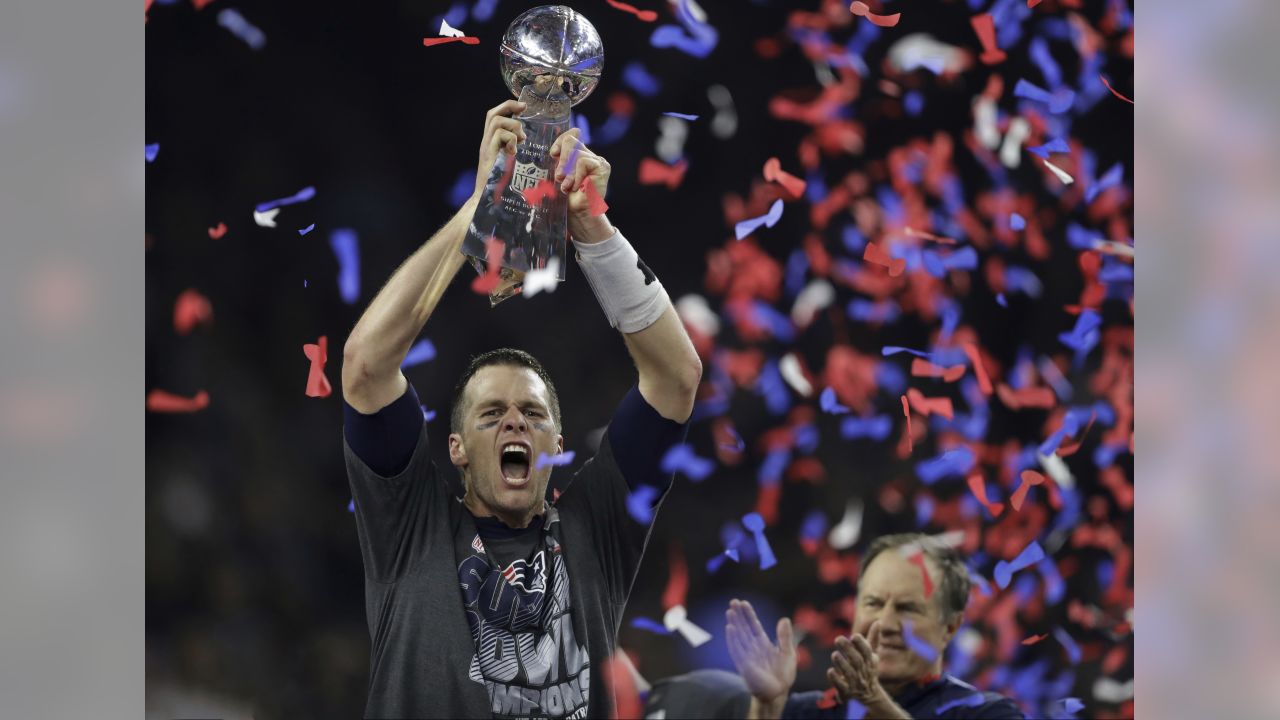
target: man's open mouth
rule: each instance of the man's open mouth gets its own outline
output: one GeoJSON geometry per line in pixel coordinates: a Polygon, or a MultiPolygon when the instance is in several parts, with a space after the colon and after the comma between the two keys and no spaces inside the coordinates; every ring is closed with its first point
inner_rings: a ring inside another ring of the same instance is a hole
{"type": "Polygon", "coordinates": [[[500,466],[503,477],[509,484],[521,485],[528,481],[530,473],[530,447],[520,443],[508,443],[502,446],[500,453],[500,466]]]}

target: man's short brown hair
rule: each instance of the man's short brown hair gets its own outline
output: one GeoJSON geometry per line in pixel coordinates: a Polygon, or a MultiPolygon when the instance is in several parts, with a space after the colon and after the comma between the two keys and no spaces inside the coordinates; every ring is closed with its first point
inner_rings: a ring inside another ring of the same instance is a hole
{"type": "Polygon", "coordinates": [[[936,593],[945,620],[949,621],[963,615],[970,591],[971,585],[968,570],[960,553],[950,546],[933,537],[920,533],[901,533],[881,536],[872,542],[864,554],[861,566],[863,574],[877,556],[886,551],[911,546],[918,547],[921,552],[934,563],[941,575],[940,587],[936,593]]]}

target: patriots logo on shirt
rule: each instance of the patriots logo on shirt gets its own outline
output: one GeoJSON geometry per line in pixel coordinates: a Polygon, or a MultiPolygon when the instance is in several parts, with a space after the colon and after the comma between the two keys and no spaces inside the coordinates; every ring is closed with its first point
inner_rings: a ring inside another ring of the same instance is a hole
{"type": "Polygon", "coordinates": [[[485,553],[484,545],[479,534],[476,534],[471,543],[472,549],[479,553],[485,553]]]}
{"type": "Polygon", "coordinates": [[[521,559],[513,561],[507,568],[502,571],[503,576],[509,584],[529,593],[544,593],[546,589],[546,576],[545,553],[540,551],[533,558],[532,563],[521,559]]]}

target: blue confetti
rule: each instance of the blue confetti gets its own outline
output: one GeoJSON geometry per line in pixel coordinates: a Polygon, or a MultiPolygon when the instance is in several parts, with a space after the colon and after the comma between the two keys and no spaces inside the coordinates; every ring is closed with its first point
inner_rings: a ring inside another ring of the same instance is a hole
{"type": "Polygon", "coordinates": [[[997,293],[996,298],[996,303],[1005,308],[1008,308],[1008,303],[1004,293],[997,293]]]}
{"type": "Polygon", "coordinates": [[[776,558],[764,533],[765,522],[759,513],[752,512],[743,516],[742,523],[755,537],[755,542],[760,561],[760,569],[764,570],[772,567],[777,564],[776,558]]]}
{"type": "Polygon", "coordinates": [[[686,443],[680,443],[670,448],[663,456],[660,467],[664,473],[672,473],[679,471],[695,482],[705,479],[714,469],[715,465],[714,461],[698,457],[694,452],[692,446],[686,443]]]}
{"type": "Polygon", "coordinates": [[[1038,35],[1031,40],[1028,50],[1030,57],[1040,70],[1047,85],[1052,88],[1059,87],[1062,83],[1062,76],[1060,67],[1053,58],[1046,39],[1042,35],[1038,35]]]}
{"type": "Polygon", "coordinates": [[[346,510],[350,513],[355,513],[355,505],[353,497],[349,503],[346,510]]]}
{"type": "Polygon", "coordinates": [[[770,452],[760,465],[757,475],[758,483],[762,486],[775,486],[780,483],[782,475],[790,460],[790,451],[784,447],[770,452]]]}
{"type": "Polygon", "coordinates": [[[885,324],[892,324],[898,319],[900,312],[898,304],[891,300],[873,301],[861,298],[853,298],[846,307],[846,314],[850,319],[861,322],[885,324]]]}
{"type": "Polygon", "coordinates": [[[901,621],[903,641],[911,651],[918,655],[928,663],[934,662],[937,658],[937,650],[930,645],[913,634],[913,626],[912,621],[905,619],[901,621]]]}
{"type": "Polygon", "coordinates": [[[1065,593],[1065,584],[1058,570],[1056,563],[1051,559],[1046,559],[1038,562],[1037,567],[1044,581],[1045,593],[1045,598],[1048,603],[1056,605],[1061,601],[1065,593]]]}
{"type": "Polygon", "coordinates": [[[464,169],[456,178],[453,184],[448,191],[448,202],[455,209],[459,209],[470,197],[474,193],[475,179],[475,169],[464,169]]]}
{"type": "Polygon", "coordinates": [[[491,19],[498,2],[498,0],[477,0],[473,6],[471,11],[471,15],[477,22],[484,23],[491,19]]]}
{"type": "Polygon", "coordinates": [[[1101,317],[1098,313],[1092,310],[1084,310],[1078,317],[1072,330],[1058,335],[1060,342],[1075,351],[1077,364],[1097,345],[1100,339],[1099,328],[1102,322],[1101,317]]]}
{"type": "Polygon", "coordinates": [[[640,629],[664,635],[669,635],[672,631],[668,630],[664,625],[646,617],[634,617],[631,622],[631,626],[640,629]]]}
{"type": "Polygon", "coordinates": [[[1026,225],[1025,219],[1018,213],[1015,212],[1011,214],[1009,223],[1012,230],[1020,230],[1018,231],[1025,229],[1026,225]]]}
{"type": "Polygon", "coordinates": [[[1066,651],[1072,664],[1078,664],[1081,658],[1081,651],[1078,645],[1070,635],[1062,627],[1056,627],[1053,632],[1055,637],[1066,651]]]}
{"type": "Polygon", "coordinates": [[[658,488],[651,485],[640,485],[632,492],[627,495],[626,506],[629,514],[639,523],[646,526],[652,522],[654,512],[653,505],[659,494],[658,488]]]}
{"type": "Polygon", "coordinates": [[[850,412],[848,408],[838,403],[835,392],[833,388],[827,387],[822,392],[820,396],[820,407],[822,411],[832,414],[842,414],[850,412]]]}
{"type": "Polygon", "coordinates": [[[694,121],[698,119],[700,115],[690,114],[686,114],[674,112],[663,112],[662,115],[672,117],[683,119],[689,121],[694,121]]]}
{"type": "Polygon", "coordinates": [[[820,539],[826,532],[828,525],[828,521],[824,513],[820,510],[812,510],[806,516],[802,524],[800,535],[802,539],[813,541],[820,539]]]}
{"type": "MultiPolygon", "coordinates": [[[[925,101],[924,95],[918,91],[912,91],[907,92],[903,99],[903,105],[909,117],[917,117],[923,112],[925,101]]],[[[937,63],[942,63],[940,58],[937,63]]],[[[934,74],[940,74],[936,70],[934,74]]]]}
{"type": "Polygon", "coordinates": [[[754,387],[764,398],[767,410],[773,415],[780,415],[786,412],[791,404],[790,396],[785,383],[779,371],[775,360],[768,360],[761,372],[754,387]]]}
{"type": "Polygon", "coordinates": [[[853,698],[849,698],[846,702],[845,720],[863,720],[866,716],[867,710],[866,706],[853,698]]]}
{"type": "Polygon", "coordinates": [[[258,28],[247,21],[238,11],[229,8],[221,11],[217,17],[218,24],[227,29],[248,45],[254,50],[260,50],[265,46],[266,40],[265,34],[258,28]]]}
{"type": "Polygon", "coordinates": [[[762,225],[772,228],[781,218],[783,211],[783,203],[782,199],[777,199],[772,204],[766,215],[741,221],[735,225],[735,235],[737,240],[741,240],[752,233],[762,225]]]}
{"type": "Polygon", "coordinates": [[[314,198],[316,191],[314,187],[308,186],[291,196],[268,201],[257,205],[256,211],[261,213],[279,207],[308,201],[314,198]]]}
{"type": "Polygon", "coordinates": [[[866,418],[858,417],[848,417],[843,419],[840,431],[843,438],[847,440],[862,438],[866,438],[880,441],[886,438],[892,430],[892,419],[886,415],[879,415],[866,418]]]}
{"type": "Polygon", "coordinates": [[[968,473],[976,462],[976,457],[970,448],[962,446],[948,450],[933,458],[919,462],[916,466],[917,474],[925,484],[931,485],[946,477],[953,476],[962,476],[968,473]]]}
{"type": "Polygon", "coordinates": [[[428,339],[424,338],[413,345],[408,352],[404,360],[401,364],[401,369],[411,367],[431,360],[436,357],[436,350],[432,342],[428,339]]]}
{"type": "Polygon", "coordinates": [[[923,527],[930,521],[934,513],[935,507],[934,501],[929,495],[920,494],[915,497],[916,521],[917,527],[923,527]]]}
{"type": "Polygon", "coordinates": [[[718,32],[713,28],[696,20],[687,6],[687,0],[680,0],[677,9],[678,18],[684,28],[673,25],[663,25],[656,28],[650,38],[651,45],[656,48],[673,48],[697,58],[704,58],[714,50],[718,41],[718,32]]]}
{"type": "Polygon", "coordinates": [[[151,163],[157,158],[160,148],[159,142],[145,145],[145,158],[146,162],[151,163]]]}
{"type": "Polygon", "coordinates": [[[794,328],[788,316],[784,315],[771,305],[762,301],[757,300],[751,304],[751,318],[759,324],[766,326],[774,337],[784,342],[791,342],[794,338],[794,328]]]}
{"type": "Polygon", "coordinates": [[[1055,138],[1043,145],[1027,148],[1028,151],[1044,159],[1048,159],[1052,153],[1066,153],[1070,152],[1070,147],[1066,140],[1059,138],[1055,138]]]}
{"type": "Polygon", "coordinates": [[[575,451],[570,450],[559,454],[548,455],[545,453],[540,453],[535,464],[535,469],[541,469],[548,466],[565,466],[571,464],[575,456],[575,451]]]}
{"type": "Polygon", "coordinates": [[[643,97],[652,97],[658,94],[661,88],[661,83],[656,77],[649,73],[640,61],[632,61],[623,68],[622,77],[623,83],[643,97]]]}
{"type": "Polygon", "coordinates": [[[1086,190],[1085,197],[1086,203],[1091,203],[1096,197],[1100,193],[1109,188],[1117,185],[1123,180],[1124,168],[1121,163],[1115,163],[1097,182],[1090,185],[1086,190]]]}
{"type": "Polygon", "coordinates": [[[315,223],[313,223],[308,226],[304,228],[298,230],[299,236],[304,236],[310,232],[315,228],[315,223]]]}
{"type": "Polygon", "coordinates": [[[437,414],[435,411],[427,409],[425,405],[419,405],[423,413],[424,422],[430,422],[436,418],[437,414]]]}
{"type": "Polygon", "coordinates": [[[432,19],[430,26],[436,28],[440,27],[441,21],[447,22],[452,27],[456,28],[467,22],[468,10],[464,2],[455,2],[444,15],[438,16],[432,19]]]}
{"type": "MultiPolygon", "coordinates": [[[[846,249],[861,256],[867,242],[867,238],[860,232],[856,226],[851,224],[845,227],[842,232],[842,241],[846,249]]],[[[811,182],[810,187],[813,187],[811,182]]]]}
{"type": "Polygon", "coordinates": [[[340,295],[346,304],[352,304],[358,299],[360,291],[360,270],[358,238],[354,230],[344,228],[332,231],[330,238],[330,244],[339,265],[338,282],[340,295]]]}
{"type": "Polygon", "coordinates": [[[1037,563],[1046,557],[1043,549],[1038,542],[1032,541],[1012,562],[998,561],[994,573],[997,585],[1002,589],[1007,587],[1014,573],[1024,568],[1037,563]]]}

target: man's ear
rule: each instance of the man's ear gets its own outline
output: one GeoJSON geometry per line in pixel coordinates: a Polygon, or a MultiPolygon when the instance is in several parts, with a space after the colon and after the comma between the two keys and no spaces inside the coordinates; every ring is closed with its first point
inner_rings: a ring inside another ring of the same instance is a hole
{"type": "Polygon", "coordinates": [[[950,620],[945,625],[945,632],[944,645],[949,643],[963,623],[964,618],[962,613],[955,613],[950,616],[950,620]]]}
{"type": "Polygon", "coordinates": [[[448,436],[449,454],[451,463],[455,466],[461,468],[465,467],[470,463],[463,443],[462,436],[458,433],[452,433],[448,436]]]}
{"type": "Polygon", "coordinates": [[[563,435],[557,435],[556,446],[556,454],[562,454],[564,451],[564,439],[563,435]]]}

